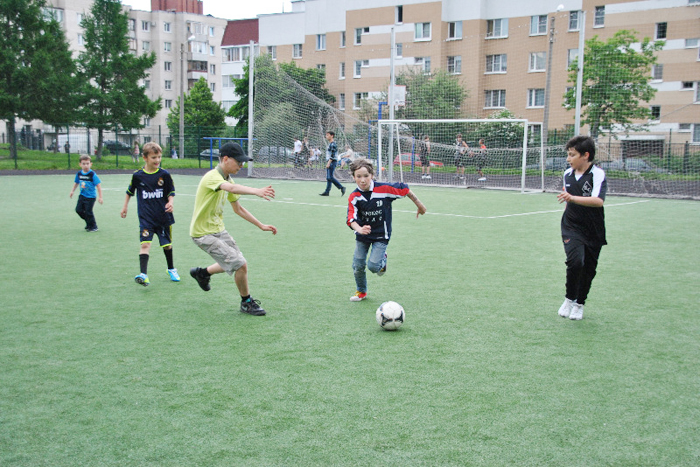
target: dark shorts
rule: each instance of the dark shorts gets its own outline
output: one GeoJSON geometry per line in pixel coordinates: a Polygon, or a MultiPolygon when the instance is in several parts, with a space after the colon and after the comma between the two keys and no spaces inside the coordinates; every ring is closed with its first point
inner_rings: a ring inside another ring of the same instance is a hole
{"type": "Polygon", "coordinates": [[[429,166],[429,159],[427,155],[419,154],[419,158],[421,162],[422,166],[427,167],[429,166]]]}
{"type": "Polygon", "coordinates": [[[140,233],[140,237],[139,239],[141,243],[148,243],[152,242],[154,236],[157,235],[159,239],[160,245],[162,247],[168,246],[172,244],[172,225],[166,226],[161,226],[154,228],[141,228],[140,233]]]}
{"type": "Polygon", "coordinates": [[[454,165],[457,167],[464,167],[464,161],[462,156],[456,156],[454,161],[454,165]]]}

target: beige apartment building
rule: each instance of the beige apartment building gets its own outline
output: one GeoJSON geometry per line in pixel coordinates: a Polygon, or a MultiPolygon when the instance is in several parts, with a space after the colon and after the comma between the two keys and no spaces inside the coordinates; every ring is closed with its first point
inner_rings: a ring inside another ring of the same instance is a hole
{"type": "Polygon", "coordinates": [[[658,53],[658,64],[652,71],[657,94],[649,105],[654,117],[650,122],[650,131],[633,135],[618,134],[618,138],[663,139],[672,135],[674,142],[700,142],[700,0],[662,0],[652,1],[546,0],[522,2],[511,0],[445,0],[438,2],[401,0],[297,0],[290,13],[259,16],[260,50],[275,54],[276,59],[283,62],[294,61],[299,67],[325,67],[328,88],[337,100],[336,105],[347,112],[358,111],[360,100],[379,96],[388,91],[391,59],[391,32],[393,27],[397,48],[394,61],[396,74],[409,67],[429,73],[441,69],[458,76],[469,95],[461,110],[465,118],[482,118],[504,108],[533,122],[542,122],[545,118],[546,83],[549,70],[550,78],[548,129],[573,128],[576,113],[563,107],[563,95],[570,86],[567,67],[577,57],[581,31],[587,40],[595,36],[605,41],[621,29],[633,29],[639,39],[646,37],[665,41],[663,50],[658,53]]]}

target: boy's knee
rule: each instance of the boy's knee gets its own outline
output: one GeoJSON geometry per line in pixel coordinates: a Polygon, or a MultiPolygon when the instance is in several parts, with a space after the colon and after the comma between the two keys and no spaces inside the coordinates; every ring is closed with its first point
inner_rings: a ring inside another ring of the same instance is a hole
{"type": "Polygon", "coordinates": [[[352,268],[353,266],[353,270],[355,273],[359,273],[363,271],[365,271],[364,270],[366,266],[365,262],[361,261],[353,261],[352,268]]]}
{"type": "Polygon", "coordinates": [[[375,273],[375,274],[380,271],[382,266],[380,265],[382,264],[378,263],[369,262],[367,266],[370,272],[375,273]]]}

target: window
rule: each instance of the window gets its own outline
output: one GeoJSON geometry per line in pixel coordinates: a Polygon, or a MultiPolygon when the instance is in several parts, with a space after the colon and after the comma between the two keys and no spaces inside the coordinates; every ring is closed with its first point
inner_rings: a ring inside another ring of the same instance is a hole
{"type": "Polygon", "coordinates": [[[698,82],[696,86],[696,92],[694,101],[695,103],[699,103],[700,101],[700,82],[698,82]]]}
{"type": "Polygon", "coordinates": [[[685,81],[681,82],[681,89],[684,90],[690,90],[694,89],[694,83],[691,81],[685,81]]]}
{"type": "Polygon", "coordinates": [[[302,58],[303,46],[302,44],[294,44],[293,47],[293,58],[299,59],[302,58]]]}
{"type": "Polygon", "coordinates": [[[148,21],[141,21],[141,30],[144,31],[150,31],[150,22],[148,21]]]}
{"type": "Polygon", "coordinates": [[[80,46],[84,45],[84,38],[83,34],[78,34],[77,37],[77,42],[80,46]]]}
{"type": "Polygon", "coordinates": [[[223,109],[226,113],[239,101],[235,100],[224,100],[226,101],[222,101],[222,105],[223,109]]]}
{"type": "Polygon", "coordinates": [[[662,40],[667,38],[667,24],[666,22],[662,22],[660,23],[656,23],[655,32],[655,40],[662,40]]]}
{"type": "Polygon", "coordinates": [[[325,70],[326,66],[325,64],[317,64],[316,67],[319,70],[325,70]]]}
{"type": "Polygon", "coordinates": [[[533,108],[534,107],[544,107],[544,103],[545,91],[542,87],[537,89],[528,89],[528,94],[527,107],[533,108]]]}
{"type": "Polygon", "coordinates": [[[209,69],[209,73],[213,75],[216,75],[216,65],[214,64],[210,64],[209,69]]]}
{"type": "Polygon", "coordinates": [[[507,54],[501,54],[499,55],[490,55],[486,56],[486,73],[505,73],[507,70],[507,54]]]}
{"type": "Polygon", "coordinates": [[[164,42],[164,52],[170,52],[172,47],[172,43],[170,42],[164,42]]]}
{"type": "Polygon", "coordinates": [[[150,49],[150,42],[148,41],[143,41],[142,44],[142,50],[145,51],[149,51],[150,49]]]}
{"type": "Polygon", "coordinates": [[[339,96],[339,108],[340,110],[344,110],[345,108],[345,95],[344,93],[340,93],[339,96]]]}
{"type": "Polygon", "coordinates": [[[447,56],[447,65],[448,73],[455,74],[461,74],[461,56],[447,56]]]}
{"type": "Polygon", "coordinates": [[[267,48],[267,52],[270,56],[272,60],[276,60],[276,46],[268,46],[267,48]]]}
{"type": "Polygon", "coordinates": [[[149,90],[150,90],[150,80],[144,80],[144,89],[149,90]]]}
{"type": "Polygon", "coordinates": [[[652,79],[657,80],[662,80],[663,78],[663,64],[656,64],[652,66],[652,79]]]}
{"type": "Polygon", "coordinates": [[[357,45],[361,45],[362,39],[362,35],[364,34],[368,34],[369,32],[369,27],[365,27],[363,28],[356,28],[355,31],[355,40],[354,44],[357,45]]]}
{"type": "Polygon", "coordinates": [[[395,7],[395,23],[398,24],[402,24],[403,22],[403,7],[404,6],[400,5],[395,7]]]}
{"type": "Polygon", "coordinates": [[[135,31],[135,27],[136,21],[135,19],[129,19],[128,26],[128,30],[131,31],[135,31]]]}
{"type": "Polygon", "coordinates": [[[395,44],[396,48],[396,57],[402,57],[402,53],[403,45],[402,43],[397,43],[395,44]]]}
{"type": "Polygon", "coordinates": [[[361,69],[363,64],[363,60],[356,60],[354,63],[354,72],[353,77],[356,78],[361,78],[361,69]]]}
{"type": "Polygon", "coordinates": [[[132,38],[130,38],[128,39],[129,43],[129,50],[134,51],[138,50],[137,49],[137,44],[136,39],[132,38]]]}
{"type": "Polygon", "coordinates": [[[431,40],[431,23],[415,23],[415,30],[414,39],[417,41],[431,40]]]}
{"type": "Polygon", "coordinates": [[[580,18],[581,12],[579,11],[570,11],[569,16],[569,21],[568,30],[571,31],[578,31],[580,28],[579,24],[580,22],[580,18]]]}
{"type": "Polygon", "coordinates": [[[652,105],[651,107],[650,105],[650,119],[656,121],[660,120],[661,112],[661,106],[656,105],[652,105]]]}
{"type": "Polygon", "coordinates": [[[164,64],[164,71],[172,71],[172,62],[168,61],[165,61],[164,64]]]}
{"type": "Polygon", "coordinates": [[[594,19],[594,27],[602,27],[604,26],[605,16],[605,6],[596,6],[595,8],[594,19]]]}
{"type": "Polygon", "coordinates": [[[688,123],[679,123],[678,130],[680,132],[690,132],[692,129],[692,124],[688,123]]]}
{"type": "Polygon", "coordinates": [[[548,19],[547,15],[536,15],[532,16],[531,15],[530,35],[541,35],[546,34],[547,30],[547,21],[548,19]]]}
{"type": "Polygon", "coordinates": [[[693,38],[691,39],[685,39],[685,47],[688,48],[695,48],[699,46],[700,44],[700,39],[698,38],[693,38]]]}
{"type": "Polygon", "coordinates": [[[574,48],[576,49],[568,49],[567,67],[570,67],[573,62],[578,58],[578,48],[574,48]]]}
{"type": "Polygon", "coordinates": [[[326,34],[317,34],[316,37],[316,50],[326,50],[326,34]]]}
{"type": "Polygon", "coordinates": [[[340,62],[339,67],[339,79],[345,79],[345,62],[340,62]]]}
{"type": "Polygon", "coordinates": [[[76,15],[76,19],[79,26],[82,21],[84,16],[83,13],[77,13],[76,15]]]}
{"type": "Polygon", "coordinates": [[[693,129],[693,137],[692,142],[695,143],[700,143],[700,124],[694,124],[693,129]]]}
{"type": "Polygon", "coordinates": [[[195,53],[202,54],[206,53],[207,42],[195,41],[194,41],[189,43],[190,49],[191,52],[195,53]]]}
{"type": "Polygon", "coordinates": [[[505,102],[506,90],[485,90],[485,108],[500,108],[505,107],[505,102]]]}
{"type": "Polygon", "coordinates": [[[366,92],[363,92],[359,93],[354,93],[353,98],[353,109],[358,110],[356,109],[360,109],[361,105],[361,101],[368,98],[368,93],[366,92]]]}
{"type": "Polygon", "coordinates": [[[165,108],[172,108],[173,100],[171,99],[165,99],[164,104],[165,108]]]}
{"type": "Polygon", "coordinates": [[[188,33],[200,35],[204,33],[204,26],[202,23],[194,22],[188,22],[187,25],[187,29],[188,33]]]}
{"type": "Polygon", "coordinates": [[[529,67],[528,72],[541,72],[545,71],[546,67],[546,52],[535,52],[530,54],[529,67]]]}
{"type": "Polygon", "coordinates": [[[150,127],[151,121],[152,120],[148,117],[144,117],[144,127],[150,127]]]}
{"type": "Polygon", "coordinates": [[[64,10],[55,8],[48,7],[43,9],[44,18],[48,21],[54,19],[59,23],[63,23],[64,17],[64,10]]]}
{"type": "Polygon", "coordinates": [[[487,38],[503,38],[508,37],[508,19],[496,19],[492,20],[487,20],[487,38]]]}
{"type": "Polygon", "coordinates": [[[163,31],[166,32],[171,32],[171,23],[167,22],[164,22],[163,25],[163,31]]]}
{"type": "Polygon", "coordinates": [[[222,75],[222,87],[225,88],[235,88],[234,76],[232,75],[222,75]]]}
{"type": "Polygon", "coordinates": [[[216,90],[216,88],[215,83],[209,83],[211,92],[215,92],[216,90]]]}
{"type": "Polygon", "coordinates": [[[413,62],[417,65],[421,65],[423,73],[430,73],[431,71],[431,61],[430,57],[415,57],[413,62]]]}
{"type": "Polygon", "coordinates": [[[172,88],[172,81],[170,80],[165,80],[164,85],[164,89],[167,90],[171,90],[172,88]]]}
{"type": "Polygon", "coordinates": [[[345,48],[346,46],[346,35],[345,31],[341,31],[340,34],[340,46],[341,48],[345,48]]]}
{"type": "Polygon", "coordinates": [[[458,39],[462,39],[462,21],[455,22],[448,22],[448,39],[454,40],[458,39]]]}
{"type": "Polygon", "coordinates": [[[215,37],[215,27],[209,27],[209,36],[211,37],[215,37]]]}

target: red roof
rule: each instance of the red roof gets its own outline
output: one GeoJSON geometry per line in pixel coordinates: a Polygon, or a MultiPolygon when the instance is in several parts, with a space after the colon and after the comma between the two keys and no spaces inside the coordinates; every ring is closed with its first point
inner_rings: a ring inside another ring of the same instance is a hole
{"type": "Polygon", "coordinates": [[[221,46],[245,45],[249,44],[251,40],[258,43],[259,34],[258,25],[258,18],[252,19],[236,20],[228,21],[223,37],[221,46]]]}

